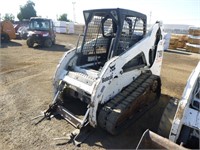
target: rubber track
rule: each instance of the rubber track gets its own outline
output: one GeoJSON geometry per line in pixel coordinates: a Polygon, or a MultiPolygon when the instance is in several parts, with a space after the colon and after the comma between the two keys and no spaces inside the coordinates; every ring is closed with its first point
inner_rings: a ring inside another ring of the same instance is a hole
{"type": "Polygon", "coordinates": [[[178,99],[172,98],[169,101],[169,102],[166,107],[162,115],[158,129],[158,134],[166,138],[169,138],[170,131],[172,126],[173,120],[177,110],[178,104],[178,99]]]}
{"type": "Polygon", "coordinates": [[[124,112],[129,107],[131,103],[133,103],[136,98],[142,94],[143,94],[147,87],[148,88],[149,88],[153,81],[158,78],[157,76],[153,75],[149,72],[142,74],[127,87],[123,90],[117,95],[103,106],[99,113],[98,118],[98,122],[99,126],[103,128],[109,132],[110,133],[114,135],[115,134],[119,134],[115,131],[113,131],[114,128],[117,122],[117,121],[121,114],[121,112],[124,112]]]}

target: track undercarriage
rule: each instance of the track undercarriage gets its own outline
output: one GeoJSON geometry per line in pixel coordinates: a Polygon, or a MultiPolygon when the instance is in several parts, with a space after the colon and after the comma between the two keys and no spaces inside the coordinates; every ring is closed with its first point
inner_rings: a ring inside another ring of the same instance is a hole
{"type": "Polygon", "coordinates": [[[112,134],[117,134],[137,119],[145,112],[157,103],[160,95],[161,89],[161,85],[160,78],[150,73],[145,73],[141,75],[133,82],[121,92],[107,103],[99,110],[98,121],[99,125],[107,131],[112,134]]]}

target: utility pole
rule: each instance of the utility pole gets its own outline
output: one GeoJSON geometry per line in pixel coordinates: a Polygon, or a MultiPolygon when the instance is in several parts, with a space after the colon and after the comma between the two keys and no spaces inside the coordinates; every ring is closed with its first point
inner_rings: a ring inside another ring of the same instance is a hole
{"type": "Polygon", "coordinates": [[[75,6],[76,2],[72,2],[73,6],[73,11],[74,23],[76,22],[76,17],[75,10],[75,6]]]}
{"type": "Polygon", "coordinates": [[[151,23],[152,11],[150,11],[150,14],[149,25],[151,25],[151,23]]]}

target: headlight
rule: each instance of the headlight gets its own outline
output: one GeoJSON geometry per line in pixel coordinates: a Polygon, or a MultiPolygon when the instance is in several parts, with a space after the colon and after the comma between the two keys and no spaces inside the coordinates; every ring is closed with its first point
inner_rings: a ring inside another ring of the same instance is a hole
{"type": "Polygon", "coordinates": [[[43,33],[43,37],[45,37],[49,36],[49,33],[45,33],[44,35],[43,33]]]}

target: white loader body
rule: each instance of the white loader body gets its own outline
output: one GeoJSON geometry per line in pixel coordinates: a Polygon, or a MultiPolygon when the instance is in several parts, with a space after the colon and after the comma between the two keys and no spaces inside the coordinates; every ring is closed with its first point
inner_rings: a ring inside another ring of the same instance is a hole
{"type": "Polygon", "coordinates": [[[185,134],[186,141],[189,139],[188,136],[195,136],[193,137],[199,138],[200,136],[200,90],[200,61],[197,66],[193,71],[190,76],[187,82],[186,86],[182,95],[182,98],[179,103],[175,117],[173,121],[171,131],[169,137],[170,140],[174,142],[180,141],[180,137],[182,136],[181,132],[182,133],[186,132],[188,129],[188,135],[185,133],[186,135],[185,134]]]}
{"type": "MultiPolygon", "coordinates": [[[[78,43],[76,48],[73,49],[66,52],[60,61],[57,67],[54,78],[54,88],[55,96],[58,91],[60,81],[65,82],[67,89],[67,93],[71,96],[80,100],[88,104],[87,109],[80,126],[83,126],[88,121],[94,128],[97,124],[97,111],[100,104],[102,105],[106,103],[114,97],[135,80],[143,73],[148,71],[159,78],[160,74],[163,56],[164,42],[162,25],[160,22],[156,22],[149,31],[150,32],[146,33],[146,15],[137,12],[121,9],[117,9],[93,10],[85,11],[84,14],[86,24],[85,31],[83,36],[82,43],[78,43]],[[131,14],[135,14],[132,17],[131,14]]],[[[70,122],[70,117],[71,115],[65,118],[70,122]]],[[[80,120],[75,118],[78,122],[80,120]]]]}

